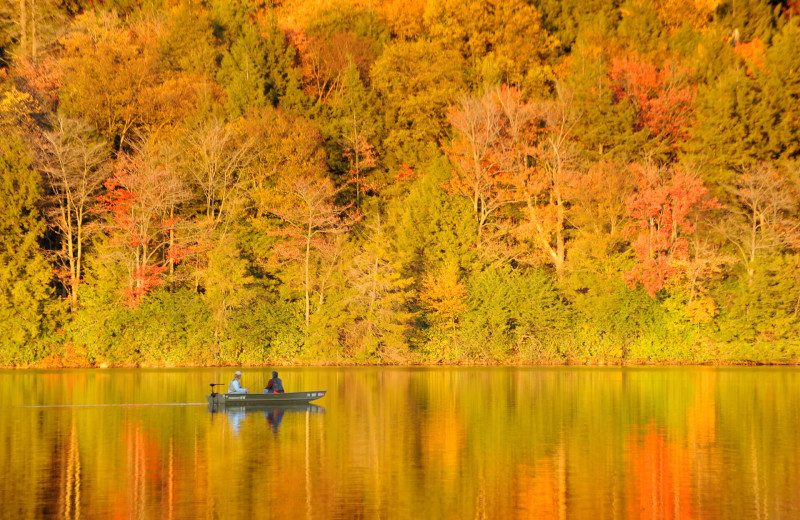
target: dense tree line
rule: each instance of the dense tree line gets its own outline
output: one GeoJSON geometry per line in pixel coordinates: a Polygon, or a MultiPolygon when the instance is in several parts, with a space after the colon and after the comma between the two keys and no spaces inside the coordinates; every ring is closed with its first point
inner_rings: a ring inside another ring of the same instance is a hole
{"type": "Polygon", "coordinates": [[[685,2],[642,0],[175,0],[16,0],[0,9],[0,365],[109,365],[307,362],[451,362],[792,361],[800,356],[800,7],[796,1],[704,0],[685,2]]]}

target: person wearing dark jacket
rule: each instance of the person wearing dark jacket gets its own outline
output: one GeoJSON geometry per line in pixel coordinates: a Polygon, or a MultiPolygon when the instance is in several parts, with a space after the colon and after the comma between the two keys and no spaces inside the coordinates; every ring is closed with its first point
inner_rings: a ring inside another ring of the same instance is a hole
{"type": "Polygon", "coordinates": [[[272,375],[272,379],[269,380],[263,392],[264,393],[284,393],[282,381],[278,376],[278,372],[273,370],[272,375]]]}

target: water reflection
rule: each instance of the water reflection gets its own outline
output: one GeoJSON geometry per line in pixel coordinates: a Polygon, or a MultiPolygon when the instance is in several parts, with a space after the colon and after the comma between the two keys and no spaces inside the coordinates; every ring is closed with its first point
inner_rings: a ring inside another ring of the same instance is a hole
{"type": "Polygon", "coordinates": [[[249,417],[263,416],[274,435],[278,434],[285,414],[293,415],[316,414],[321,414],[325,413],[325,409],[320,406],[312,404],[282,405],[273,405],[223,406],[209,404],[207,410],[212,416],[212,421],[215,416],[220,416],[227,419],[233,432],[238,435],[241,430],[243,422],[249,417]]]}
{"type": "Polygon", "coordinates": [[[552,368],[334,369],[293,369],[292,378],[302,388],[331,388],[321,406],[209,409],[204,405],[142,406],[138,404],[194,403],[214,376],[214,370],[0,372],[0,398],[11,406],[0,411],[0,466],[15,477],[0,480],[2,518],[217,518],[222,517],[355,518],[800,518],[800,371],[791,368],[759,369],[750,368],[600,369],[552,368]],[[138,406],[62,406],[83,404],[122,404],[138,406]]]}
{"type": "Polygon", "coordinates": [[[277,409],[273,410],[264,412],[265,417],[274,435],[277,435],[282,421],[283,420],[284,410],[282,409],[277,409]]]}
{"type": "Polygon", "coordinates": [[[626,444],[628,487],[626,491],[628,516],[632,518],[694,518],[698,516],[694,508],[695,500],[693,495],[695,490],[691,469],[691,456],[684,444],[669,441],[664,430],[656,425],[651,424],[640,430],[631,432],[626,444]]]}

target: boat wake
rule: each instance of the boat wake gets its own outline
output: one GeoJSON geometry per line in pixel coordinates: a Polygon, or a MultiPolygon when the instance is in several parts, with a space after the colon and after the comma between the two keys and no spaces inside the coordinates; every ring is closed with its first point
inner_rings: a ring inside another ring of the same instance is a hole
{"type": "Polygon", "coordinates": [[[72,404],[50,405],[38,405],[14,406],[11,408],[82,408],[105,407],[140,407],[163,406],[185,406],[208,405],[204,402],[194,402],[192,403],[130,403],[108,404],[72,404]]]}

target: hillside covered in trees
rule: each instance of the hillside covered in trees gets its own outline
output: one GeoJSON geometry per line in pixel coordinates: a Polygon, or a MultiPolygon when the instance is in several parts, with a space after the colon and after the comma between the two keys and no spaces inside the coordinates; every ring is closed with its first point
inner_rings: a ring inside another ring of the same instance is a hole
{"type": "Polygon", "coordinates": [[[0,366],[245,364],[288,363],[793,362],[800,355],[800,1],[745,0],[12,0],[0,10],[0,366]]]}

